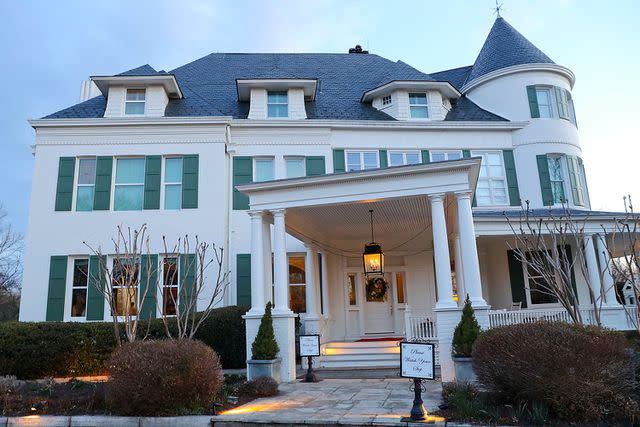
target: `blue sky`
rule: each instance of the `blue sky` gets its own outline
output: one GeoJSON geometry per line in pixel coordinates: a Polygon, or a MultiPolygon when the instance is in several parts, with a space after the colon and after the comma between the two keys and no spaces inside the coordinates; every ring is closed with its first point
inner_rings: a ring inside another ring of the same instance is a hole
{"type": "MultiPolygon", "coordinates": [[[[2,81],[0,140],[2,151],[0,158],[0,200],[18,231],[26,231],[33,161],[30,145],[34,143],[34,133],[26,120],[36,118],[77,103],[81,81],[92,75],[114,74],[147,63],[158,69],[169,70],[212,52],[344,52],[358,42],[372,52],[393,60],[400,59],[427,73],[472,64],[496,16],[492,12],[494,0],[404,1],[373,1],[351,2],[343,0],[287,1],[144,1],[18,1],[0,0],[0,16],[4,17],[0,32],[0,74],[2,81]]],[[[622,210],[622,195],[630,193],[640,200],[638,173],[640,148],[637,126],[640,93],[637,76],[640,65],[640,1],[552,0],[504,0],[502,16],[556,62],[573,70],[577,77],[574,96],[593,209],[622,210]]]]}

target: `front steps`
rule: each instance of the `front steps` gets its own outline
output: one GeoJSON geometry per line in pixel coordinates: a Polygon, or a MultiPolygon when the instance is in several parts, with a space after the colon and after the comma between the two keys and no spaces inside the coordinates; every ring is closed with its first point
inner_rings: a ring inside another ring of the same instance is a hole
{"type": "Polygon", "coordinates": [[[352,368],[350,369],[383,367],[390,368],[399,368],[400,362],[400,349],[398,345],[398,341],[379,341],[347,342],[333,341],[321,345],[321,355],[318,362],[318,367],[331,369],[336,368],[352,368]]]}

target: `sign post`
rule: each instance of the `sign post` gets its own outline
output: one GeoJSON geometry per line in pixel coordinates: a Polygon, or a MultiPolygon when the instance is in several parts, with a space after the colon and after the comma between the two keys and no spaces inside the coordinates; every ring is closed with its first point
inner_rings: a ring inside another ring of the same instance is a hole
{"type": "Polygon", "coordinates": [[[319,335],[300,335],[299,339],[300,353],[301,358],[307,357],[308,361],[308,368],[303,382],[318,382],[319,380],[313,371],[312,364],[312,357],[316,357],[320,356],[320,340],[319,335]]]}
{"type": "Polygon", "coordinates": [[[434,344],[428,343],[400,342],[401,369],[401,377],[412,379],[414,395],[413,406],[410,413],[410,417],[401,419],[404,421],[417,421],[428,422],[428,415],[422,399],[422,379],[435,380],[435,371],[434,344]]]}

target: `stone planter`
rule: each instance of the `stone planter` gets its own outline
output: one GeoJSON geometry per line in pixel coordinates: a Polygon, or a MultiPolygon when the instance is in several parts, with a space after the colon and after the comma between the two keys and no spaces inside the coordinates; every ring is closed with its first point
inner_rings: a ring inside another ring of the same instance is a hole
{"type": "Polygon", "coordinates": [[[281,359],[277,358],[272,360],[247,360],[247,379],[250,380],[263,376],[268,376],[274,378],[279,384],[281,381],[281,372],[280,374],[281,359]]]}
{"type": "Polygon", "coordinates": [[[454,367],[456,382],[463,383],[476,383],[477,379],[473,368],[472,361],[472,357],[463,357],[453,356],[454,367]]]}

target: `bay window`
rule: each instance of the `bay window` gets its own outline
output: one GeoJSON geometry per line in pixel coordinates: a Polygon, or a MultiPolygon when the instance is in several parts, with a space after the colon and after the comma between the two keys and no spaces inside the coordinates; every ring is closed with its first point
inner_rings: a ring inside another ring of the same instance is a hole
{"type": "Polygon", "coordinates": [[[476,190],[475,199],[478,206],[498,206],[509,205],[509,201],[507,189],[507,181],[503,158],[501,151],[472,151],[470,156],[475,157],[477,156],[482,157],[479,175],[476,190]]]}

